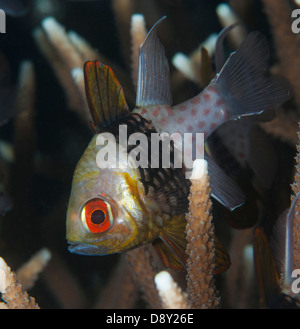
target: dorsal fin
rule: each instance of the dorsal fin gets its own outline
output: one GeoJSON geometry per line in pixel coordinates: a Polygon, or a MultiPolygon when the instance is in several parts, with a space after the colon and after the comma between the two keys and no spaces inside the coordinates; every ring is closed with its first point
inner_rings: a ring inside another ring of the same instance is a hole
{"type": "Polygon", "coordinates": [[[95,61],[89,61],[84,64],[84,74],[86,95],[91,115],[94,121],[94,124],[100,129],[107,126],[113,122],[118,118],[128,113],[129,113],[123,90],[121,86],[110,67],[101,63],[97,60],[95,61]]]}
{"type": "Polygon", "coordinates": [[[147,35],[143,43],[139,49],[139,65],[138,78],[136,104],[137,106],[160,105],[162,104],[167,105],[171,105],[172,99],[170,88],[170,80],[169,67],[164,48],[156,34],[156,28],[167,16],[164,16],[154,25],[147,35]]]}

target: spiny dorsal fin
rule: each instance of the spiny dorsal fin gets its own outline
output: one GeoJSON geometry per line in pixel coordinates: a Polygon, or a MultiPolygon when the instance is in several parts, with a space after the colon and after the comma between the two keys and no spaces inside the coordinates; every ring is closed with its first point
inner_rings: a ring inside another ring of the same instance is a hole
{"type": "Polygon", "coordinates": [[[171,105],[172,99],[170,88],[170,80],[169,67],[164,48],[156,34],[156,28],[166,17],[164,16],[154,25],[147,35],[139,50],[139,66],[137,90],[136,104],[137,106],[160,105],[162,104],[167,105],[171,105]]]}
{"type": "Polygon", "coordinates": [[[128,113],[129,113],[123,90],[121,86],[110,67],[101,63],[97,60],[95,61],[89,61],[84,64],[84,74],[86,94],[87,99],[90,110],[90,112],[95,124],[99,129],[107,126],[118,118],[128,113]]]}

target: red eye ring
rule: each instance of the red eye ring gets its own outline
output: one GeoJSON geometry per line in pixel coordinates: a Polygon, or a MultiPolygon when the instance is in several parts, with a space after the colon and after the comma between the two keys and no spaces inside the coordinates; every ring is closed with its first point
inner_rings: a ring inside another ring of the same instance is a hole
{"type": "Polygon", "coordinates": [[[81,219],[83,224],[88,231],[92,233],[102,233],[106,231],[111,227],[112,221],[112,214],[110,204],[99,198],[89,200],[82,208],[81,213],[81,219]]]}

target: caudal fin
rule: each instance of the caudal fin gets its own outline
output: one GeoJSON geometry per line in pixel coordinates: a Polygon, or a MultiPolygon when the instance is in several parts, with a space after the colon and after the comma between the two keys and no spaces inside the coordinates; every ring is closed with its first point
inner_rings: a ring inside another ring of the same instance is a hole
{"type": "Polygon", "coordinates": [[[247,115],[258,114],[266,110],[282,104],[291,97],[290,91],[280,83],[273,77],[266,75],[267,71],[269,55],[269,48],[265,37],[260,32],[256,31],[249,34],[242,43],[236,52],[232,53],[217,76],[212,83],[219,91],[225,99],[231,113],[231,118],[236,118],[247,115]]]}

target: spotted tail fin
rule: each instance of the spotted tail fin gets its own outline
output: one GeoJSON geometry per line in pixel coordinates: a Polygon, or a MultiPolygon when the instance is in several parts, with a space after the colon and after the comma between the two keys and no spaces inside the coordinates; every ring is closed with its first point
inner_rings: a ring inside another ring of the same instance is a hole
{"type": "Polygon", "coordinates": [[[269,56],[269,49],[268,44],[264,36],[260,32],[256,31],[249,34],[242,43],[238,50],[230,55],[220,72],[212,82],[212,83],[219,91],[223,95],[231,113],[231,118],[237,118],[242,116],[262,113],[263,111],[280,105],[291,97],[289,90],[280,83],[273,77],[266,75],[267,67],[269,56]]]}

